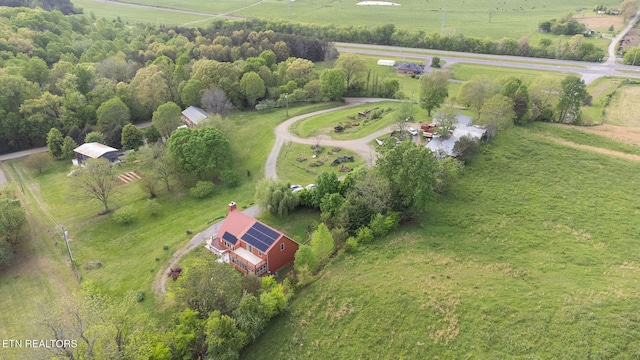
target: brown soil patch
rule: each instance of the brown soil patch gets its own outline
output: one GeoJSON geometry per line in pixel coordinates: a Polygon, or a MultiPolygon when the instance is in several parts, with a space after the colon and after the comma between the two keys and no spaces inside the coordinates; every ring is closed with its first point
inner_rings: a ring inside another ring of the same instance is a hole
{"type": "Polygon", "coordinates": [[[586,132],[602,136],[618,141],[628,144],[634,145],[640,147],[640,128],[629,127],[604,124],[605,125],[601,125],[592,127],[574,127],[575,129],[586,132]]]}
{"type": "Polygon", "coordinates": [[[611,25],[615,26],[614,27],[614,31],[621,31],[625,24],[622,16],[602,15],[587,17],[581,18],[577,18],[577,20],[585,25],[589,29],[594,29],[604,33],[609,33],[608,30],[611,25]]]}
{"type": "Polygon", "coordinates": [[[634,27],[625,35],[621,42],[621,43],[618,48],[618,51],[623,53],[630,49],[632,47],[638,46],[639,43],[640,45],[640,30],[636,27],[634,27]]]}
{"type": "Polygon", "coordinates": [[[567,146],[574,148],[592,151],[625,159],[640,162],[640,155],[636,155],[624,153],[607,149],[601,148],[585,145],[578,144],[556,137],[549,135],[547,135],[548,138],[561,144],[567,146]]]}

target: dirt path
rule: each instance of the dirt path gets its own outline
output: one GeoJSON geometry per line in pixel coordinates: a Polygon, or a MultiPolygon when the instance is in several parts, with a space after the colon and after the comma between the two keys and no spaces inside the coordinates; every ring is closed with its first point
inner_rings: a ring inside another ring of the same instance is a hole
{"type": "Polygon", "coordinates": [[[578,149],[587,150],[599,153],[617,157],[633,161],[640,162],[640,155],[635,155],[602,148],[586,145],[578,144],[553,136],[547,134],[546,137],[556,142],[566,146],[578,149]]]}

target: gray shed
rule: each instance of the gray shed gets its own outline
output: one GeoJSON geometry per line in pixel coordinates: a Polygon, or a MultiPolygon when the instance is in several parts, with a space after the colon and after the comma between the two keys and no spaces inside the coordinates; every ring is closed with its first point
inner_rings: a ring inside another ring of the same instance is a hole
{"type": "Polygon", "coordinates": [[[90,158],[104,158],[113,163],[118,160],[118,150],[109,146],[95,142],[90,143],[86,143],[74,149],[76,160],[78,165],[90,158]]]}

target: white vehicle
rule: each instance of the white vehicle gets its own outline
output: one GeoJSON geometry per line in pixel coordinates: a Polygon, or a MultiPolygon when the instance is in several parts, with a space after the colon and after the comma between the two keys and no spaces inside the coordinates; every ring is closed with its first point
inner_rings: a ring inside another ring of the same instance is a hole
{"type": "Polygon", "coordinates": [[[294,189],[293,188],[292,193],[296,193],[301,191],[305,189],[303,187],[299,187],[294,189]]]}
{"type": "Polygon", "coordinates": [[[408,131],[412,136],[416,136],[418,135],[418,131],[417,130],[413,128],[409,128],[408,131]]]}
{"type": "Polygon", "coordinates": [[[314,184],[309,184],[305,187],[307,190],[311,190],[311,189],[315,188],[316,185],[314,184]]]}
{"type": "Polygon", "coordinates": [[[291,191],[295,193],[295,192],[300,191],[303,187],[300,185],[291,185],[290,187],[291,191]]]}

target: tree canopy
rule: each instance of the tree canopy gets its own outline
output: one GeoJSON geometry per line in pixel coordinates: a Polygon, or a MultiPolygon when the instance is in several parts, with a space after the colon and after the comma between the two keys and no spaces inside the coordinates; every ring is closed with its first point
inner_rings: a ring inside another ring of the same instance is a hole
{"type": "Polygon", "coordinates": [[[184,128],[174,131],[167,142],[167,148],[175,160],[176,165],[178,170],[183,173],[194,173],[199,179],[203,180],[217,176],[224,170],[230,166],[232,154],[231,147],[225,136],[218,130],[212,127],[204,127],[195,129],[184,128]]]}

